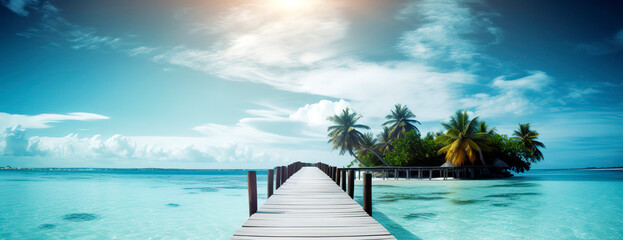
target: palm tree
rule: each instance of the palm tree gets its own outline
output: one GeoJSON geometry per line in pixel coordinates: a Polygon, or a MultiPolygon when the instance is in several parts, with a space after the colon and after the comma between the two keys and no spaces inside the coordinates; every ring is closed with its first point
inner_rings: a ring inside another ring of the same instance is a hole
{"type": "Polygon", "coordinates": [[[372,133],[366,133],[362,135],[361,144],[359,148],[358,147],[358,152],[360,157],[366,155],[371,152],[377,156],[381,161],[381,162],[387,166],[389,166],[387,162],[374,150],[377,146],[377,141],[374,137],[372,133]]]}
{"type": "MultiPolygon", "coordinates": [[[[358,160],[361,165],[368,166],[356,156],[353,151],[362,148],[364,134],[356,129],[369,129],[368,126],[356,123],[362,116],[354,112],[350,112],[349,108],[345,108],[341,115],[333,115],[327,119],[335,124],[335,125],[328,127],[328,135],[330,138],[328,142],[333,143],[332,150],[339,148],[340,150],[340,156],[347,152],[358,160]]],[[[384,160],[382,161],[386,164],[384,160]]]]}
{"type": "Polygon", "coordinates": [[[410,111],[406,105],[396,104],[395,109],[390,112],[392,113],[386,116],[387,122],[383,123],[383,126],[390,125],[390,136],[393,138],[400,138],[404,137],[404,133],[414,129],[419,133],[419,129],[414,124],[422,124],[413,118],[417,117],[410,111]]]}
{"type": "Polygon", "coordinates": [[[383,127],[383,132],[377,136],[377,139],[379,143],[375,147],[383,154],[384,154],[392,150],[393,146],[392,148],[391,142],[392,144],[392,139],[390,136],[390,128],[386,127],[383,127]]]}
{"type": "Polygon", "coordinates": [[[482,133],[486,133],[490,135],[495,135],[496,133],[496,128],[494,127],[490,129],[487,128],[489,127],[488,125],[485,121],[481,121],[478,123],[478,127],[477,131],[482,133]]]}
{"type": "Polygon", "coordinates": [[[540,134],[534,130],[530,130],[530,123],[523,124],[519,123],[519,131],[515,130],[513,134],[515,137],[510,138],[513,139],[520,140],[523,144],[530,152],[534,156],[529,159],[533,162],[543,159],[543,153],[538,148],[545,148],[545,145],[541,142],[536,140],[540,134]]]}
{"type": "Polygon", "coordinates": [[[476,159],[476,152],[479,154],[481,162],[488,174],[488,171],[482,153],[483,150],[489,150],[486,141],[489,135],[486,133],[479,132],[477,128],[478,120],[478,116],[470,120],[466,111],[462,111],[458,110],[448,123],[441,123],[446,130],[447,131],[436,139],[446,145],[438,151],[439,155],[446,153],[445,157],[446,161],[451,163],[456,166],[464,165],[468,160],[473,164],[476,159]]]}

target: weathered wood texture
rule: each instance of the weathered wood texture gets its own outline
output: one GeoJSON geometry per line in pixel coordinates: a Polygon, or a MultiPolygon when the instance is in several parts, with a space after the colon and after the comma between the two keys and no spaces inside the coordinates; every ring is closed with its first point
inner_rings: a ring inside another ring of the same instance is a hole
{"type": "Polygon", "coordinates": [[[269,197],[256,213],[249,218],[235,233],[231,239],[362,239],[395,239],[384,227],[366,213],[363,208],[347,195],[334,181],[321,170],[315,167],[303,167],[293,175],[269,197]]]}
{"type": "Polygon", "coordinates": [[[274,171],[273,169],[269,169],[267,175],[267,197],[268,197],[272,196],[274,188],[273,187],[274,178],[273,180],[274,173],[274,171]]]}
{"type": "Polygon", "coordinates": [[[248,186],[249,214],[250,216],[257,212],[257,191],[256,172],[254,171],[248,171],[247,174],[248,186]]]}

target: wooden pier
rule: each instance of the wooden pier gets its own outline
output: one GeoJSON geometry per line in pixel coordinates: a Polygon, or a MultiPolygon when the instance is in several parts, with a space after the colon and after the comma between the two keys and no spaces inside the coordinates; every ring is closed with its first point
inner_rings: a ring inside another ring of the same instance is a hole
{"type": "MultiPolygon", "coordinates": [[[[292,167],[285,167],[286,171],[278,168],[277,182],[275,186],[279,186],[256,212],[250,212],[251,216],[234,234],[232,239],[395,239],[383,226],[371,217],[371,201],[362,207],[345,192],[345,188],[339,187],[340,178],[345,179],[346,173],[339,174],[336,167],[332,167],[322,164],[311,165],[298,163],[292,167]],[[280,177],[279,173],[284,171],[285,175],[280,177]],[[282,185],[279,181],[285,181],[282,185]]],[[[364,196],[371,194],[370,185],[364,187],[364,196]]],[[[350,173],[349,182],[354,179],[353,172],[350,173]]],[[[348,192],[352,191],[355,184],[351,184],[348,192]]],[[[256,178],[253,172],[251,180],[256,178]]],[[[372,176],[365,173],[369,179],[372,176]]],[[[252,188],[255,183],[248,185],[252,188]]],[[[250,200],[254,197],[250,195],[250,200]]]]}

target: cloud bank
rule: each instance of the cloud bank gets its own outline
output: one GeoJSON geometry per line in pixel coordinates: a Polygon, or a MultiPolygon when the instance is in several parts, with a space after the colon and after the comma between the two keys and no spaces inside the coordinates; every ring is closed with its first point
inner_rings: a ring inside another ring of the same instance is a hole
{"type": "Polygon", "coordinates": [[[3,128],[12,127],[18,125],[22,127],[27,129],[34,128],[48,128],[53,126],[49,124],[56,123],[67,121],[83,121],[102,120],[109,119],[109,117],[93,113],[77,112],[65,114],[46,114],[30,115],[12,114],[8,113],[0,112],[0,128],[5,129],[3,128]]]}

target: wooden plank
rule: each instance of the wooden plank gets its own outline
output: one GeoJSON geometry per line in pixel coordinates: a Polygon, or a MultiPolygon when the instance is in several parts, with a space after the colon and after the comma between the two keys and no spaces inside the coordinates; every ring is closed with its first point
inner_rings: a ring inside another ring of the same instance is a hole
{"type": "MultiPolygon", "coordinates": [[[[234,234],[232,239],[303,239],[308,238],[323,239],[395,239],[386,229],[364,211],[362,207],[349,197],[339,185],[335,184],[335,180],[316,167],[302,167],[299,171],[290,176],[264,203],[234,234]]],[[[329,170],[329,174],[335,173],[330,171],[331,167],[324,169],[329,170]]]]}

